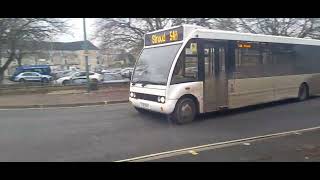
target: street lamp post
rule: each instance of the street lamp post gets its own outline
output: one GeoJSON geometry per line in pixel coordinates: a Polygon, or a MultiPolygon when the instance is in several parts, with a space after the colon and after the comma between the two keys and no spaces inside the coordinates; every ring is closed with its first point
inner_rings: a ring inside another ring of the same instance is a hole
{"type": "Polygon", "coordinates": [[[83,22],[84,38],[84,50],[85,58],[86,70],[87,86],[87,91],[89,94],[90,90],[90,85],[89,72],[88,57],[88,48],[87,44],[86,29],[86,25],[85,18],[83,18],[83,22]]]}

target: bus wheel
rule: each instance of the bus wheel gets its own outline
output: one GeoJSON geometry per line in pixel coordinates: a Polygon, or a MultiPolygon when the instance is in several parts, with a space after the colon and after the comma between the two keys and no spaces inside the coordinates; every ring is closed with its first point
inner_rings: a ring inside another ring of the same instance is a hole
{"type": "Polygon", "coordinates": [[[299,101],[303,101],[307,99],[309,96],[309,91],[308,86],[304,83],[300,86],[299,90],[299,94],[298,97],[299,101]]]}
{"type": "Polygon", "coordinates": [[[175,123],[180,124],[184,124],[192,122],[195,118],[196,114],[196,106],[194,101],[190,98],[182,98],[184,99],[180,99],[177,103],[174,111],[171,116],[175,123]]]}

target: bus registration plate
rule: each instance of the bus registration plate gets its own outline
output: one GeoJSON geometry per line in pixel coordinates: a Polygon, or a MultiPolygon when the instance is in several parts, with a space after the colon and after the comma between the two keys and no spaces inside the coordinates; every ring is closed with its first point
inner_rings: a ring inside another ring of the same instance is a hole
{"type": "Polygon", "coordinates": [[[150,108],[149,104],[140,102],[140,107],[142,108],[149,109],[150,108]]]}

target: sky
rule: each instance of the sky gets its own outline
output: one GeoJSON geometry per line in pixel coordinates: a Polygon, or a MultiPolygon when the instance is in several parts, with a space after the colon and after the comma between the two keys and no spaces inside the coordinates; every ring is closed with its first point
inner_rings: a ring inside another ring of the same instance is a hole
{"type": "MultiPolygon", "coordinates": [[[[55,37],[55,41],[64,42],[80,41],[84,40],[83,27],[83,18],[65,18],[71,27],[69,31],[73,34],[71,35],[65,34],[55,37]]],[[[89,41],[93,36],[93,34],[95,30],[94,23],[96,19],[97,18],[85,18],[86,22],[86,26],[87,38],[89,41]]],[[[95,41],[91,41],[93,44],[97,46],[98,44],[99,43],[95,41]]]]}

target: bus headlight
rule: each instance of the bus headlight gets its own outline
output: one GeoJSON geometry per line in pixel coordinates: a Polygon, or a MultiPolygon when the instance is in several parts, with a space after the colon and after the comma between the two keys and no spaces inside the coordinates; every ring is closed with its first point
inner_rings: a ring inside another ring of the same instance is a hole
{"type": "Polygon", "coordinates": [[[160,103],[165,103],[165,97],[158,97],[158,101],[159,103],[162,102],[160,103]]]}
{"type": "Polygon", "coordinates": [[[130,97],[133,98],[133,94],[134,93],[130,92],[130,97]]]}
{"type": "Polygon", "coordinates": [[[165,103],[165,97],[161,97],[160,100],[162,103],[165,103]]]}
{"type": "Polygon", "coordinates": [[[135,98],[136,96],[136,94],[132,92],[130,92],[130,96],[131,98],[135,98]]]}

